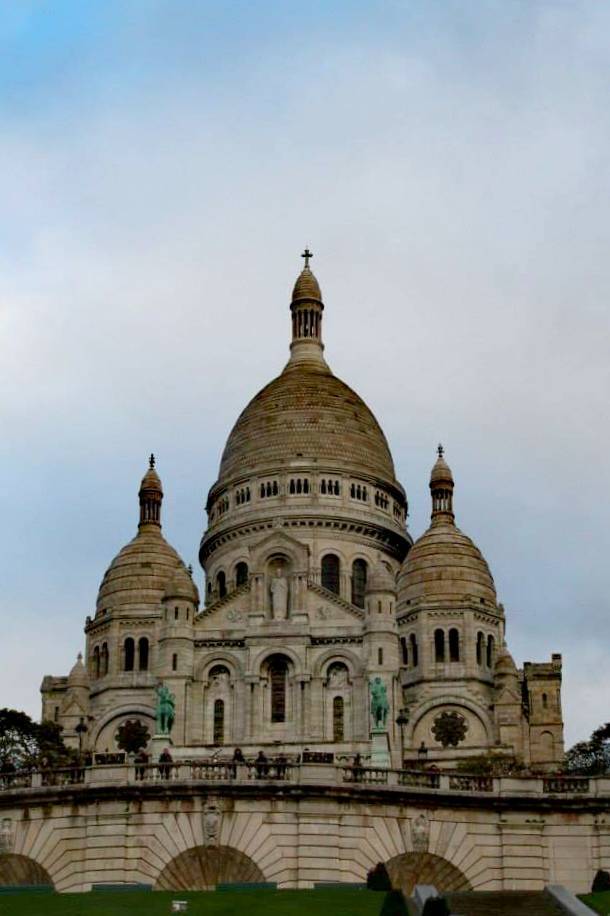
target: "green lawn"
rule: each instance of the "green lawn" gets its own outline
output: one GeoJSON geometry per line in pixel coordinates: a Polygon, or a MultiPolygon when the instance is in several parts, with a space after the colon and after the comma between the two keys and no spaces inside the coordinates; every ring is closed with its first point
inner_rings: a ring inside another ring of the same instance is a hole
{"type": "Polygon", "coordinates": [[[353,889],[327,890],[239,891],[197,893],[193,892],[112,892],[73,894],[42,894],[24,893],[0,895],[0,916],[129,916],[168,916],[171,912],[171,901],[177,899],[189,901],[187,916],[319,916],[378,916],[385,896],[383,892],[353,889]]]}
{"type": "Polygon", "coordinates": [[[604,892],[595,894],[583,895],[581,898],[583,902],[597,912],[606,916],[610,916],[610,892],[604,892]]]}

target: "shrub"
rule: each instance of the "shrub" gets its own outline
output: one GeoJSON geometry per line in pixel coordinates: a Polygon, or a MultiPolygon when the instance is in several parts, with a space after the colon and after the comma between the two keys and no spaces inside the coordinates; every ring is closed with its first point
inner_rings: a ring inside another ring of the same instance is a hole
{"type": "Polygon", "coordinates": [[[380,916],[410,916],[403,893],[399,890],[391,890],[387,892],[381,909],[380,916]]]}
{"type": "Polygon", "coordinates": [[[367,875],[367,888],[371,890],[380,891],[392,891],[392,886],[391,881],[386,867],[384,863],[378,863],[367,875]]]}
{"type": "Polygon", "coordinates": [[[594,878],[592,886],[592,892],[597,893],[610,891],[610,872],[599,868],[594,878]]]}
{"type": "Polygon", "coordinates": [[[445,898],[439,897],[432,897],[427,900],[423,909],[422,916],[450,916],[450,910],[445,898]]]}

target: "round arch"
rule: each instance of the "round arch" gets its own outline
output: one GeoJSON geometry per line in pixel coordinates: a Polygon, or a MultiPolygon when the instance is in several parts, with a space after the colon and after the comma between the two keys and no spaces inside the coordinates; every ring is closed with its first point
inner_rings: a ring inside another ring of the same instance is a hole
{"type": "Polygon", "coordinates": [[[483,707],[472,701],[457,695],[456,697],[449,700],[442,701],[440,698],[431,699],[423,703],[413,711],[405,738],[407,741],[412,741],[414,733],[420,721],[428,712],[436,707],[440,708],[449,706],[456,707],[462,707],[472,713],[481,723],[485,732],[487,740],[490,744],[493,744],[494,738],[492,725],[483,707]]]}
{"type": "Polygon", "coordinates": [[[197,846],[186,850],[168,862],[159,875],[154,886],[154,890],[190,891],[201,890],[211,890],[221,883],[233,882],[243,884],[265,882],[264,873],[249,856],[232,847],[224,846],[197,846]]]}
{"type": "Polygon", "coordinates": [[[0,887],[37,886],[43,886],[54,887],[53,881],[48,873],[38,862],[24,855],[12,854],[2,854],[0,858],[0,887]]]}
{"type": "Polygon", "coordinates": [[[116,719],[119,719],[125,716],[144,716],[150,719],[154,722],[156,721],[156,714],[154,708],[140,704],[128,704],[113,710],[99,720],[95,725],[94,730],[91,734],[91,744],[94,749],[99,737],[105,727],[116,719]]]}
{"type": "Polygon", "coordinates": [[[290,673],[295,677],[302,673],[303,666],[298,654],[291,649],[282,645],[276,649],[268,647],[262,649],[254,659],[252,663],[252,671],[259,676],[263,675],[263,666],[268,659],[275,655],[283,655],[292,663],[294,671],[290,673]]]}
{"type": "Polygon", "coordinates": [[[326,649],[316,660],[311,674],[315,677],[323,677],[328,664],[334,661],[341,661],[346,664],[350,672],[350,677],[359,677],[363,675],[364,669],[363,662],[355,652],[340,646],[326,649]]]}
{"type": "Polygon", "coordinates": [[[462,871],[446,859],[428,852],[408,852],[396,856],[385,863],[393,888],[400,889],[406,895],[411,895],[415,886],[419,884],[433,885],[441,893],[470,891],[472,886],[462,871]]]}
{"type": "Polygon", "coordinates": [[[229,667],[232,680],[243,678],[244,673],[243,666],[236,656],[231,653],[224,651],[214,652],[212,657],[207,656],[197,665],[196,669],[195,680],[201,682],[209,679],[209,672],[216,664],[223,664],[229,667]]]}

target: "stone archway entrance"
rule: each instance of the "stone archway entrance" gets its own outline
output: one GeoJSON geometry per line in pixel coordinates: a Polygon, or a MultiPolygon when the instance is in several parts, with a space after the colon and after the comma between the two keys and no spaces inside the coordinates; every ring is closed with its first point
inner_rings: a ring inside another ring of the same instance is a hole
{"type": "Polygon", "coordinates": [[[47,871],[35,861],[29,857],[15,854],[0,854],[0,886],[5,887],[10,886],[14,887],[23,886],[44,886],[53,887],[53,883],[47,871]]]}
{"type": "Polygon", "coordinates": [[[170,861],[164,868],[154,886],[154,890],[205,890],[214,889],[219,883],[257,883],[265,881],[265,877],[257,865],[245,854],[231,847],[223,846],[198,846],[185,851],[170,861]]]}
{"type": "Polygon", "coordinates": [[[434,885],[439,892],[448,892],[467,891],[472,889],[469,881],[458,868],[442,857],[426,852],[409,852],[394,857],[388,861],[386,865],[393,887],[400,889],[409,896],[416,884],[427,884],[434,885]]]}

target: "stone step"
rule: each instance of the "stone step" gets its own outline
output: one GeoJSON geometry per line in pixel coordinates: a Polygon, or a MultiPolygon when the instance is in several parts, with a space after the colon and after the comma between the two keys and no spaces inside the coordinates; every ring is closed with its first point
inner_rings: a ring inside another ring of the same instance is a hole
{"type": "Polygon", "coordinates": [[[561,910],[548,894],[543,892],[525,891],[509,891],[499,892],[490,891],[484,892],[455,893],[447,895],[451,913],[457,916],[560,916],[561,910]]]}

